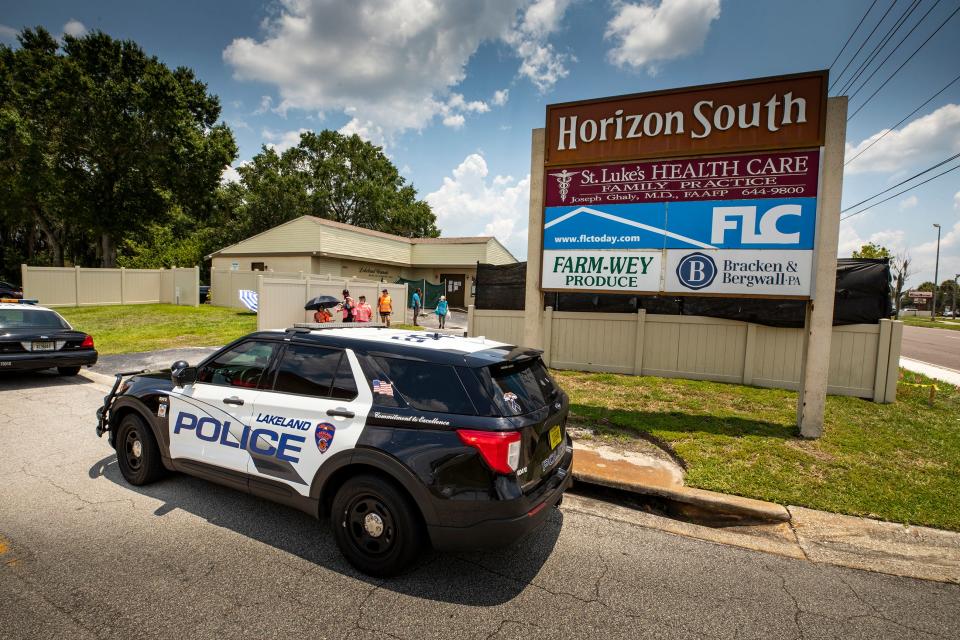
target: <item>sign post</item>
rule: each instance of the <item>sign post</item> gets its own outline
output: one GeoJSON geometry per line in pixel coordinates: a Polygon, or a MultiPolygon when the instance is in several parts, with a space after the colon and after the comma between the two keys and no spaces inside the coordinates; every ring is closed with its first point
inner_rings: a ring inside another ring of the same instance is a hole
{"type": "Polygon", "coordinates": [[[548,105],[545,130],[533,131],[526,304],[524,339],[531,346],[543,347],[543,292],[562,292],[771,298],[809,300],[798,421],[804,436],[820,434],[830,346],[845,124],[846,99],[827,101],[828,72],[816,72],[548,105]]]}

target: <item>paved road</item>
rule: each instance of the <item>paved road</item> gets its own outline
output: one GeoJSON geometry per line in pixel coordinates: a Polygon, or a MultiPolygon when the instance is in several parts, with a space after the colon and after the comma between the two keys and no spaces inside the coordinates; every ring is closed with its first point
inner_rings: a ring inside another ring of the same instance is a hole
{"type": "Polygon", "coordinates": [[[227,638],[231,637],[402,638],[732,638],[956,638],[960,632],[960,586],[920,581],[816,564],[693,540],[630,524],[618,518],[622,508],[602,505],[601,515],[586,514],[584,498],[571,497],[542,530],[514,548],[498,552],[427,556],[410,575],[389,581],[373,581],[357,574],[340,558],[325,526],[300,513],[185,476],[173,476],[150,487],[134,488],[123,483],[110,448],[94,436],[92,414],[105,390],[87,381],[39,374],[24,378],[0,378],[0,633],[5,638],[227,638]]]}
{"type": "Polygon", "coordinates": [[[904,325],[903,336],[901,350],[901,355],[908,358],[960,371],[960,331],[910,326],[904,325]]]}

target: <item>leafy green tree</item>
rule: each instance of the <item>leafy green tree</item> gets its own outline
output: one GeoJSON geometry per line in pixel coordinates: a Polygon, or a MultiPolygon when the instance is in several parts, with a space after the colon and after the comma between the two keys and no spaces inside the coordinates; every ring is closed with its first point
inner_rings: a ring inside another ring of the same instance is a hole
{"type": "Polygon", "coordinates": [[[28,259],[43,250],[52,264],[63,264],[68,255],[74,263],[115,266],[119,249],[141,245],[157,234],[157,225],[166,225],[178,210],[199,226],[209,223],[217,215],[218,189],[223,168],[235,158],[237,150],[231,131],[220,122],[220,102],[188,68],[171,69],[130,41],[116,40],[98,31],[79,38],[65,35],[61,44],[42,28],[21,32],[18,48],[0,46],[0,187],[0,222],[5,235],[14,236],[28,259]]]}
{"type": "Polygon", "coordinates": [[[862,246],[861,249],[853,252],[852,257],[855,258],[869,259],[888,258],[893,257],[890,251],[886,248],[880,245],[871,242],[862,246]]]}
{"type": "Polygon", "coordinates": [[[303,215],[310,215],[407,237],[435,237],[439,235],[435,216],[427,203],[417,199],[416,190],[407,183],[382,149],[354,135],[346,136],[334,131],[304,132],[298,145],[278,154],[274,149],[265,147],[248,163],[238,168],[240,182],[223,188],[241,209],[242,228],[246,237],[303,215]]]}

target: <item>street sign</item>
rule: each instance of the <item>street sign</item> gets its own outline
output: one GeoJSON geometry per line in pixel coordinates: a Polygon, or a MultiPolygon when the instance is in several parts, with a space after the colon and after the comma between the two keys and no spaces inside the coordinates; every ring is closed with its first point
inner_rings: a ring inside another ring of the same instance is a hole
{"type": "Polygon", "coordinates": [[[818,195],[825,117],[826,71],[547,106],[541,288],[550,291],[670,293],[684,295],[722,295],[809,298],[817,221],[818,195]],[[628,273],[618,270],[626,263],[637,269],[628,273]]]}
{"type": "Polygon", "coordinates": [[[908,296],[912,299],[932,299],[933,295],[932,291],[912,290],[908,292],[908,296]]]}

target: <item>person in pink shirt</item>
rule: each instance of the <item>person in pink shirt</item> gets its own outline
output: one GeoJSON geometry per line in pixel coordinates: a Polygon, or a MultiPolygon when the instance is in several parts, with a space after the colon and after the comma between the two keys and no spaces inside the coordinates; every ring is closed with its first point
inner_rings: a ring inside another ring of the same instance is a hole
{"type": "Polygon", "coordinates": [[[370,322],[372,317],[373,311],[371,306],[366,301],[365,296],[360,296],[358,305],[353,309],[354,319],[355,322],[370,322]]]}

